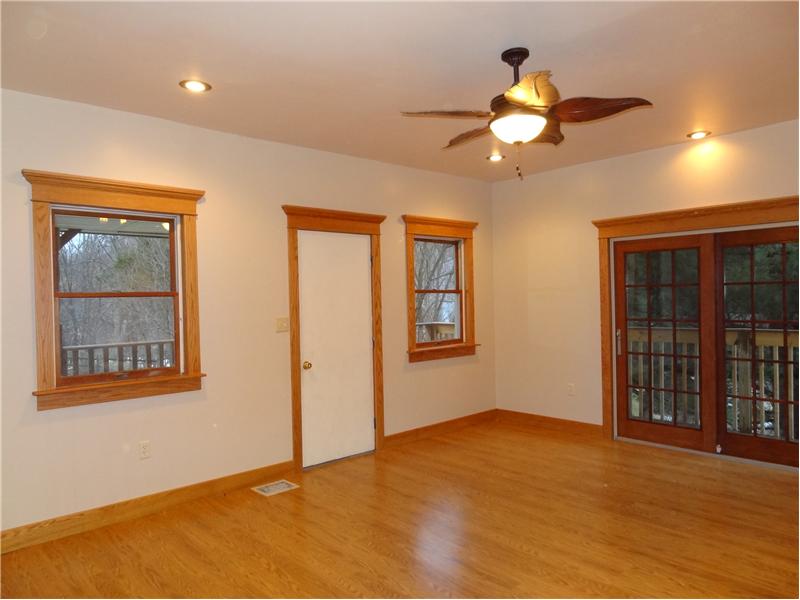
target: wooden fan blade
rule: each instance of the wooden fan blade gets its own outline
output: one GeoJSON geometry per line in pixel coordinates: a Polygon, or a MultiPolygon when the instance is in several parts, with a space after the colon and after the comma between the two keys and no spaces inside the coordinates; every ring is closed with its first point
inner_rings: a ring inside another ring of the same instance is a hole
{"type": "Polygon", "coordinates": [[[408,112],[402,112],[401,115],[411,117],[432,117],[455,118],[491,118],[494,113],[483,111],[457,110],[450,111],[430,111],[408,112]]]}
{"type": "Polygon", "coordinates": [[[547,123],[541,133],[529,143],[549,143],[554,145],[558,145],[565,139],[560,129],[560,122],[556,119],[551,117],[547,119],[547,123]]]}
{"type": "Polygon", "coordinates": [[[463,133],[450,140],[448,144],[442,149],[447,149],[462,143],[478,138],[491,132],[491,131],[488,125],[483,127],[477,128],[463,133]]]}
{"type": "Polygon", "coordinates": [[[603,118],[639,106],[652,105],[650,101],[640,98],[606,98],[576,97],[559,102],[551,107],[551,113],[564,122],[585,122],[603,118]]]}
{"type": "Polygon", "coordinates": [[[551,75],[551,71],[537,71],[525,75],[520,81],[505,92],[504,96],[509,103],[521,106],[539,108],[547,108],[559,101],[560,97],[557,88],[551,83],[549,79],[551,75]]]}

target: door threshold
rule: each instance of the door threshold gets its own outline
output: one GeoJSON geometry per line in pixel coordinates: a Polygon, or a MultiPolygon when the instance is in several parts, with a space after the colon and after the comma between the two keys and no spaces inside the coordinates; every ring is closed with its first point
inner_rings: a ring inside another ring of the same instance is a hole
{"type": "Polygon", "coordinates": [[[308,471],[320,467],[330,465],[336,463],[369,455],[375,454],[375,449],[363,452],[334,459],[313,465],[303,467],[303,472],[308,471]]]}
{"type": "Polygon", "coordinates": [[[631,438],[616,436],[614,441],[619,441],[636,444],[693,454],[699,456],[712,457],[723,460],[740,463],[793,472],[798,472],[798,467],[762,461],[724,454],[719,454],[707,452],[686,448],[631,438]]]}

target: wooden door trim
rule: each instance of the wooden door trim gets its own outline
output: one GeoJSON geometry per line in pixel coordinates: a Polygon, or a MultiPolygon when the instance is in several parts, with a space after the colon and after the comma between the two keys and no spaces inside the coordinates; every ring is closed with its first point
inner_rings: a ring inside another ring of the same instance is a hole
{"type": "Polygon", "coordinates": [[[371,292],[373,348],[373,385],[375,428],[375,446],[376,452],[384,446],[384,405],[383,382],[382,327],[380,225],[387,216],[286,205],[281,207],[287,216],[288,250],[291,394],[292,408],[293,460],[296,469],[303,470],[302,443],[301,366],[298,246],[298,231],[303,230],[370,235],[371,274],[371,292]]]}
{"type": "Polygon", "coordinates": [[[611,251],[611,242],[615,238],[662,233],[692,233],[704,229],[713,229],[737,226],[753,226],[798,221],[798,195],[785,197],[655,213],[592,221],[598,231],[599,245],[601,358],[603,435],[611,440],[614,436],[613,392],[614,338],[612,329],[613,319],[613,307],[611,299],[613,280],[613,257],[611,251]]]}

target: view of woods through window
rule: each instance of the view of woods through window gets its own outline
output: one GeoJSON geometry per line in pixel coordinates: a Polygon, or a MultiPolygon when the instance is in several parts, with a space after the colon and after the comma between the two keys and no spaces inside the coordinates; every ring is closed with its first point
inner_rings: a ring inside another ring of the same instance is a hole
{"type": "Polygon", "coordinates": [[[174,223],[172,219],[143,217],[54,212],[55,241],[57,252],[56,288],[58,329],[60,336],[60,377],[92,376],[96,378],[113,373],[177,368],[175,325],[177,317],[177,296],[174,273],[174,223]]]}
{"type": "Polygon", "coordinates": [[[414,239],[414,248],[416,329],[417,343],[456,342],[462,339],[461,317],[462,295],[459,264],[459,242],[454,240],[421,239],[414,239]]]}

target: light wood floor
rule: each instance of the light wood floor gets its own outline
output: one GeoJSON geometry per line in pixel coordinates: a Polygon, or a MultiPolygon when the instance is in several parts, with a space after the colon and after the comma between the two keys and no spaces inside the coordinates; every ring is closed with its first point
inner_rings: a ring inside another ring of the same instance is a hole
{"type": "Polygon", "coordinates": [[[637,445],[499,423],[489,423],[386,450],[379,457],[366,456],[328,465],[294,477],[302,488],[266,499],[247,489],[190,502],[151,516],[6,554],[2,559],[2,596],[199,597],[315,596],[320,597],[402,596],[695,597],[796,597],[798,593],[798,473],[637,445]]]}

